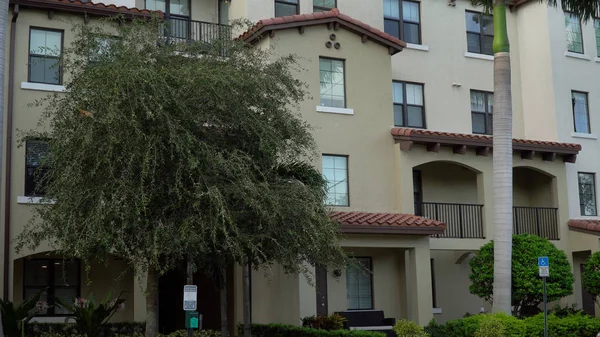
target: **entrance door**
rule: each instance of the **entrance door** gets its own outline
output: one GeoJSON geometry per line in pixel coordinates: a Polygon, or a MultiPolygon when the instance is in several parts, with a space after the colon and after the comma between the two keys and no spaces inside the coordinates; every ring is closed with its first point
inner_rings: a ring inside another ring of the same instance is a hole
{"type": "Polygon", "coordinates": [[[424,215],[423,214],[422,205],[423,200],[422,187],[422,183],[421,172],[417,170],[413,170],[413,180],[414,202],[414,214],[420,216],[424,215]]]}
{"type": "MultiPolygon", "coordinates": [[[[582,308],[584,312],[585,312],[593,317],[595,317],[595,304],[594,297],[582,287],[582,308]]],[[[585,268],[585,264],[580,264],[580,271],[581,275],[583,275],[585,268]]]]}
{"type": "Polygon", "coordinates": [[[327,271],[326,267],[322,266],[316,266],[316,297],[317,306],[316,310],[318,316],[324,316],[328,315],[328,304],[327,281],[327,271]]]}

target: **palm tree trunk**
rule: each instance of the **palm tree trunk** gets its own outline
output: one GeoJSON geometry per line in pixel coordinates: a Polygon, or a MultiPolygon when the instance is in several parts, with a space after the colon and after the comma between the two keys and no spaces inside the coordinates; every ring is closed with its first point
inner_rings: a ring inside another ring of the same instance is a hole
{"type": "Polygon", "coordinates": [[[243,266],[243,302],[244,302],[243,306],[244,310],[243,314],[244,324],[244,337],[251,337],[251,329],[250,304],[251,306],[250,299],[250,269],[249,258],[243,266]]]}
{"type": "Polygon", "coordinates": [[[221,327],[221,337],[228,337],[229,335],[228,317],[227,313],[228,309],[227,302],[227,278],[226,271],[224,267],[219,267],[219,272],[218,270],[220,280],[219,284],[220,298],[220,305],[221,327]]]}
{"type": "Polygon", "coordinates": [[[158,333],[159,306],[158,285],[159,274],[155,270],[150,267],[147,272],[146,304],[146,326],[145,337],[156,337],[158,333]]]}
{"type": "Polygon", "coordinates": [[[493,43],[494,53],[494,100],[493,123],[493,182],[494,194],[493,207],[494,237],[494,265],[493,312],[500,312],[511,314],[512,219],[512,158],[513,154],[512,147],[512,113],[511,90],[511,73],[509,47],[506,18],[506,5],[505,0],[494,0],[494,30],[495,34],[493,43]]]}

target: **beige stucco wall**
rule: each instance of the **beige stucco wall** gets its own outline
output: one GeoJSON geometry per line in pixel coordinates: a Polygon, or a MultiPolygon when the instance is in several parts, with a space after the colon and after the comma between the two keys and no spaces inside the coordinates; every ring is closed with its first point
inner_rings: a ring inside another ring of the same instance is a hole
{"type": "Polygon", "coordinates": [[[300,278],[295,275],[285,274],[281,266],[276,265],[267,270],[252,271],[252,318],[254,323],[270,323],[274,322],[298,325],[300,322],[300,303],[299,286],[300,278]]]}
{"type": "Polygon", "coordinates": [[[414,168],[421,172],[423,195],[423,202],[455,203],[478,204],[477,172],[456,163],[442,162],[436,161],[414,168]]]}
{"type": "MultiPolygon", "coordinates": [[[[348,155],[350,196],[350,207],[345,209],[377,211],[394,211],[394,190],[391,182],[394,176],[393,155],[393,140],[388,132],[393,123],[390,63],[390,57],[386,48],[371,41],[361,43],[361,37],[342,28],[336,31],[327,29],[326,25],[307,27],[302,35],[295,29],[277,31],[274,38],[265,39],[269,42],[275,53],[281,55],[294,54],[300,57],[300,64],[306,71],[298,74],[298,78],[307,84],[309,89],[309,97],[299,105],[303,119],[316,128],[313,133],[318,146],[318,153],[348,155]],[[346,115],[318,112],[320,83],[318,66],[319,56],[345,59],[345,75],[347,108],[354,109],[354,115],[346,115]],[[342,45],[339,50],[326,48],[325,44],[332,33],[337,35],[336,41],[342,45]]],[[[321,168],[321,161],[319,157],[313,162],[316,167],[321,168]]]]}

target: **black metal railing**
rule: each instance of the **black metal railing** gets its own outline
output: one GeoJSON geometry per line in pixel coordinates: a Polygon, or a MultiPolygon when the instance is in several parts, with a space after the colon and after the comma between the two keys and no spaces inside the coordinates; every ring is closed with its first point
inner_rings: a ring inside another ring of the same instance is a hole
{"type": "Polygon", "coordinates": [[[448,238],[484,238],[483,213],[483,205],[472,204],[439,203],[427,202],[415,203],[415,214],[428,218],[440,221],[446,223],[447,227],[445,233],[435,237],[448,238]]]}
{"type": "Polygon", "coordinates": [[[514,234],[530,234],[535,235],[552,240],[559,240],[558,212],[558,208],[542,207],[513,207],[513,230],[514,234]]]}
{"type": "Polygon", "coordinates": [[[216,40],[223,39],[231,39],[231,26],[227,25],[193,20],[183,17],[167,16],[165,26],[161,28],[161,35],[165,37],[167,41],[172,43],[183,42],[201,42],[210,43],[216,40]]]}

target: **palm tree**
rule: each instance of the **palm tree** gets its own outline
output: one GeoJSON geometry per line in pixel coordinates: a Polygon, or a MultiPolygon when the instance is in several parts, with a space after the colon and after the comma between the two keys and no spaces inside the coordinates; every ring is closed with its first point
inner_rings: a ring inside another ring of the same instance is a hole
{"type": "MultiPolygon", "coordinates": [[[[511,313],[511,267],[512,245],[512,121],[510,47],[507,31],[506,7],[514,2],[513,0],[471,0],[473,5],[483,7],[489,12],[493,11],[494,37],[493,45],[494,57],[494,103],[493,126],[493,179],[494,197],[493,206],[494,212],[493,217],[495,231],[494,236],[494,271],[493,312],[511,313]]],[[[560,3],[562,7],[577,15],[585,22],[594,17],[600,6],[600,0],[535,0],[555,7],[560,3]]]]}

